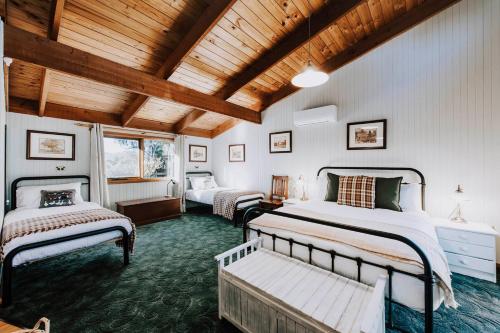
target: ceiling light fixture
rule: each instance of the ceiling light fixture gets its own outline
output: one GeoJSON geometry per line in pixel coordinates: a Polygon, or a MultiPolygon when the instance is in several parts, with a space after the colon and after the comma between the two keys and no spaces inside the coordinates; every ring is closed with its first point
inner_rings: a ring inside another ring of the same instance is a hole
{"type": "Polygon", "coordinates": [[[308,64],[306,69],[302,72],[294,76],[291,81],[293,85],[303,88],[313,87],[321,85],[327,82],[329,78],[328,74],[324,72],[320,71],[316,69],[312,66],[311,55],[311,17],[312,13],[311,6],[308,0],[309,7],[308,28],[308,64]]]}

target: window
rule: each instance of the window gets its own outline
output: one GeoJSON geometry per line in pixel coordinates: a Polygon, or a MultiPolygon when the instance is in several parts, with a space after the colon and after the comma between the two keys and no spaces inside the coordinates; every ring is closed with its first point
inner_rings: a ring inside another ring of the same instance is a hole
{"type": "Polygon", "coordinates": [[[106,171],[109,183],[121,183],[155,181],[173,177],[174,161],[174,143],[166,139],[146,138],[122,137],[109,134],[104,139],[104,145],[106,164],[106,171]]]}

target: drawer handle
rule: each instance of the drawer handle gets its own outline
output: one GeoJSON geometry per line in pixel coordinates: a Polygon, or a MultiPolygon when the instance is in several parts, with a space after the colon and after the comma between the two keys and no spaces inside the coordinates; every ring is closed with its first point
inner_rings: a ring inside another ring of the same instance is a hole
{"type": "Polygon", "coordinates": [[[463,240],[467,240],[467,236],[463,234],[461,234],[460,233],[459,238],[463,240]]]}
{"type": "Polygon", "coordinates": [[[459,250],[463,252],[468,252],[467,248],[463,246],[461,246],[460,245],[459,250]]]}
{"type": "Polygon", "coordinates": [[[459,259],[459,262],[464,265],[468,265],[467,261],[464,259],[459,259]]]}

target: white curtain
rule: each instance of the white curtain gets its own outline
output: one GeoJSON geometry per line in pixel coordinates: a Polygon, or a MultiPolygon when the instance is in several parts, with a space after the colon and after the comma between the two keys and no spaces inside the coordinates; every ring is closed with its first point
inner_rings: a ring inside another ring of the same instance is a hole
{"type": "Polygon", "coordinates": [[[90,170],[90,176],[91,180],[90,187],[90,200],[106,208],[110,207],[108,186],[105,168],[104,141],[104,136],[102,124],[94,124],[91,130],[91,145],[90,150],[91,156],[90,161],[91,165],[90,170]]]}
{"type": "Polygon", "coordinates": [[[181,135],[177,135],[175,139],[175,153],[176,157],[175,159],[174,174],[174,178],[176,182],[177,186],[177,191],[176,195],[181,198],[181,211],[185,213],[185,198],[184,194],[185,178],[185,136],[181,135]]]}

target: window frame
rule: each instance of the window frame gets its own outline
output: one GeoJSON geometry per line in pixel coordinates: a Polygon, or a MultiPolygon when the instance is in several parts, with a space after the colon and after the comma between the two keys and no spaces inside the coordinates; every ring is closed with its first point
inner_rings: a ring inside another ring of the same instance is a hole
{"type": "Polygon", "coordinates": [[[107,177],[107,184],[119,184],[136,183],[155,182],[168,181],[172,179],[172,177],[164,177],[148,178],[144,177],[144,140],[156,140],[163,141],[172,142],[172,140],[166,138],[151,136],[131,134],[121,133],[108,132],[104,132],[104,137],[108,138],[133,140],[137,140],[139,143],[139,169],[140,177],[121,177],[113,178],[107,177]]]}

